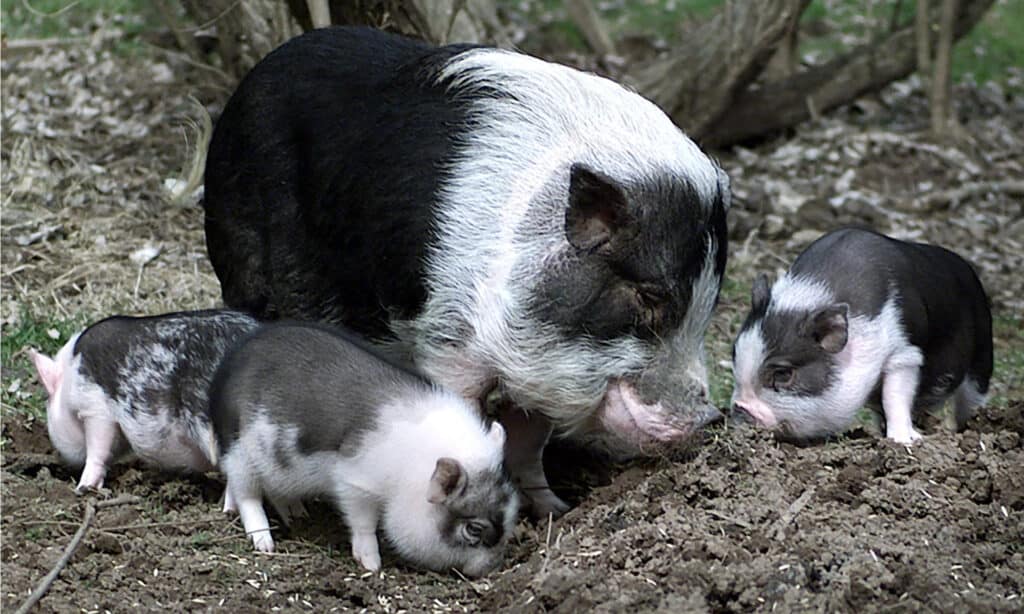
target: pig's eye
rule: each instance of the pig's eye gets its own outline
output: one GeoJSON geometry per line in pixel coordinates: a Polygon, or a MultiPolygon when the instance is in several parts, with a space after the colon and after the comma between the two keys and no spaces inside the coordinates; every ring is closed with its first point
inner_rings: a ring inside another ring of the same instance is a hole
{"type": "Polygon", "coordinates": [[[664,306],[666,299],[663,295],[656,291],[646,288],[636,288],[636,299],[642,313],[644,323],[652,327],[664,306]]]}
{"type": "Polygon", "coordinates": [[[462,529],[463,537],[469,544],[474,545],[479,544],[486,529],[486,525],[482,522],[477,520],[471,520],[462,525],[462,529]]]}
{"type": "Polygon", "coordinates": [[[776,390],[783,388],[789,388],[793,385],[795,377],[795,370],[790,367],[779,367],[772,371],[772,388],[776,390]]]}

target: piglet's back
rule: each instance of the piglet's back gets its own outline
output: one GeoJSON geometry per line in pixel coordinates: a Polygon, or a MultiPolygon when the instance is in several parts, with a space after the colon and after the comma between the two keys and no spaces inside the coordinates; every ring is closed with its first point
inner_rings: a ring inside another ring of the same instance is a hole
{"type": "Polygon", "coordinates": [[[211,377],[228,349],[244,334],[256,326],[256,321],[244,313],[227,310],[204,310],[145,317],[112,316],[90,326],[78,337],[73,353],[80,357],[82,373],[128,411],[166,412],[173,418],[181,417],[182,412],[206,415],[207,393],[211,377]]]}
{"type": "Polygon", "coordinates": [[[379,355],[364,341],[343,330],[317,324],[284,322],[263,327],[241,342],[221,364],[211,390],[211,406],[218,442],[224,451],[228,451],[248,421],[259,412],[271,416],[275,422],[298,429],[299,444],[304,451],[325,450],[343,450],[374,426],[378,408],[392,394],[397,395],[410,389],[430,390],[430,384],[414,372],[379,355]]]}

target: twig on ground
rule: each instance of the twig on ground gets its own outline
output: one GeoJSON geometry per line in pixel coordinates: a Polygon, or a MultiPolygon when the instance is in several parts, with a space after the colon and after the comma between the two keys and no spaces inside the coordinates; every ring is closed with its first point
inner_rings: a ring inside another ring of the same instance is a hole
{"type": "Polygon", "coordinates": [[[922,197],[920,201],[930,209],[934,209],[947,204],[952,208],[969,198],[981,196],[993,193],[1016,195],[1024,195],[1024,180],[1006,180],[1004,181],[978,182],[967,183],[957,188],[935,192],[922,197]]]}
{"type": "Polygon", "coordinates": [[[750,529],[754,527],[748,522],[725,514],[713,509],[705,510],[708,514],[715,517],[726,521],[745,529],[750,529]]]}
{"type": "Polygon", "coordinates": [[[15,614],[25,614],[44,596],[71,558],[81,543],[95,517],[97,510],[118,505],[138,502],[141,498],[131,495],[123,495],[116,498],[94,502],[87,502],[83,519],[77,531],[65,549],[63,554],[48,574],[44,577],[26,600],[18,609],[15,614]]]}
{"type": "Polygon", "coordinates": [[[545,573],[550,557],[550,544],[553,519],[553,514],[549,512],[548,519],[548,523],[545,542],[545,555],[540,574],[545,573]]]}
{"type": "Polygon", "coordinates": [[[806,490],[795,500],[781,517],[778,523],[775,534],[775,539],[779,541],[783,540],[785,536],[785,530],[792,522],[796,516],[806,505],[814,495],[815,489],[813,486],[806,490]]]}

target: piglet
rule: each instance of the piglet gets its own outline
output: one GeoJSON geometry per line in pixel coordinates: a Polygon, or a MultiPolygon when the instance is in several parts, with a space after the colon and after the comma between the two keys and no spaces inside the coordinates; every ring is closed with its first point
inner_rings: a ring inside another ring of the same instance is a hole
{"type": "Polygon", "coordinates": [[[291,514],[302,513],[301,498],[328,496],[342,513],[350,527],[353,557],[367,570],[379,571],[381,564],[377,536],[378,524],[401,558],[435,571],[454,567],[468,575],[479,576],[499,565],[518,513],[518,495],[503,466],[504,428],[496,421],[487,426],[472,403],[383,358],[351,333],[315,324],[282,323],[265,327],[240,344],[225,360],[214,381],[210,399],[217,436],[224,454],[222,468],[227,477],[226,511],[238,511],[256,550],[270,552],[275,548],[262,502],[265,496],[287,523],[291,514]]]}
{"type": "Polygon", "coordinates": [[[84,468],[75,492],[102,488],[108,466],[128,450],[150,463],[164,469],[204,472],[216,468],[219,455],[209,415],[208,394],[210,382],[229,346],[256,326],[256,320],[239,312],[227,310],[208,310],[147,317],[114,316],[103,320],[74,335],[52,359],[32,349],[29,354],[47,393],[47,427],[52,444],[67,463],[84,468]]]}
{"type": "Polygon", "coordinates": [[[824,437],[848,429],[864,404],[881,405],[886,421],[886,436],[905,445],[922,438],[912,424],[912,412],[939,410],[952,395],[957,429],[984,403],[993,367],[992,320],[987,296],[973,268],[957,254],[937,246],[896,240],[868,230],[844,228],[819,238],[800,254],[788,272],[770,287],[764,275],[754,281],[751,310],[733,346],[734,391],[732,401],[734,411],[760,424],[799,439],[824,437]]]}

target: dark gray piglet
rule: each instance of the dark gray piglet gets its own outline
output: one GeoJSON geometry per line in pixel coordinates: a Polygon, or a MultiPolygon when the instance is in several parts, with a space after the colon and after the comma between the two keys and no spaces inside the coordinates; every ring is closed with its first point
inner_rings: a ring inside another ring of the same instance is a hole
{"type": "Polygon", "coordinates": [[[351,531],[352,553],[367,570],[379,570],[381,563],[376,533],[378,526],[403,559],[432,570],[454,568],[476,577],[498,566],[518,513],[518,495],[503,466],[504,428],[496,421],[488,427],[470,402],[374,355],[366,344],[344,332],[313,324],[284,323],[263,328],[237,347],[224,362],[212,387],[211,402],[217,436],[224,453],[222,465],[228,484],[224,511],[238,511],[256,550],[272,552],[274,545],[262,501],[265,496],[285,520],[302,511],[301,499],[316,496],[329,496],[344,516],[351,531]]]}
{"type": "Polygon", "coordinates": [[[771,289],[764,275],[754,282],[751,310],[734,345],[734,409],[762,425],[798,438],[817,438],[841,432],[851,425],[864,404],[882,405],[888,438],[907,445],[921,437],[912,424],[912,412],[939,409],[953,395],[958,429],[984,401],[993,367],[992,323],[988,300],[976,273],[966,261],[951,251],[932,245],[899,241],[868,230],[845,228],[827,234],[810,245],[771,289]]]}
{"type": "Polygon", "coordinates": [[[48,392],[47,425],[51,442],[65,460],[76,467],[85,466],[75,492],[102,488],[108,466],[129,449],[151,464],[170,470],[209,471],[218,465],[218,452],[209,416],[208,391],[213,374],[230,346],[258,324],[253,318],[239,312],[227,310],[206,310],[145,317],[114,316],[103,320],[74,335],[52,359],[31,349],[30,354],[39,377],[48,392]]]}

